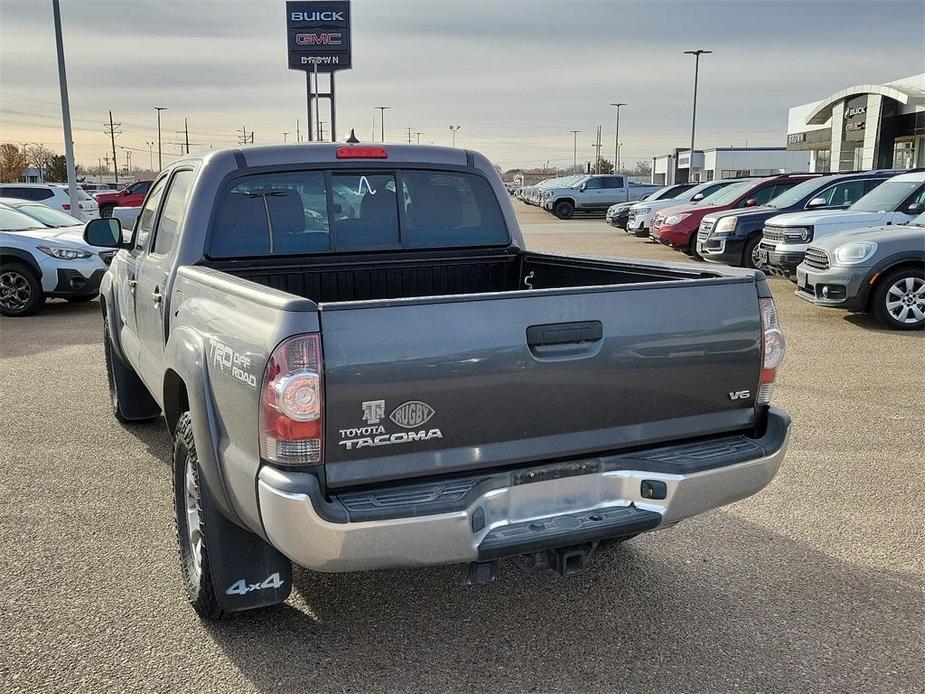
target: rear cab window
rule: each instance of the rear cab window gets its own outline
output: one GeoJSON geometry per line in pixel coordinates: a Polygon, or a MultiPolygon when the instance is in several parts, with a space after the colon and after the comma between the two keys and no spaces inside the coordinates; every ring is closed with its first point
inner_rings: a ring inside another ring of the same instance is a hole
{"type": "Polygon", "coordinates": [[[293,255],[338,252],[510,245],[510,237],[492,187],[479,174],[419,169],[336,170],[251,174],[233,180],[222,193],[212,227],[208,256],[214,258],[293,255]]]}

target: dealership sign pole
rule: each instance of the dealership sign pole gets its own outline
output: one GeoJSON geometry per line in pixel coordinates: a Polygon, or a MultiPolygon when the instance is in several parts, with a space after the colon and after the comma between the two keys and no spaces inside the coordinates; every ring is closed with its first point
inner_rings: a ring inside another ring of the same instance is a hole
{"type": "Polygon", "coordinates": [[[309,140],[315,139],[319,116],[317,112],[313,114],[313,106],[317,109],[317,99],[328,99],[330,106],[331,140],[336,142],[335,71],[352,68],[350,5],[349,0],[296,0],[286,2],[288,59],[290,69],[305,71],[306,76],[308,121],[307,130],[309,140]],[[329,75],[329,91],[321,94],[318,76],[320,72],[329,75]]]}

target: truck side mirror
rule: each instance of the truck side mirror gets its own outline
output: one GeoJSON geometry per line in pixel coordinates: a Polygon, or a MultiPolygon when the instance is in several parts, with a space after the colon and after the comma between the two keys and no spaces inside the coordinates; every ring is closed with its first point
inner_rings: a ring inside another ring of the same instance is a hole
{"type": "Polygon", "coordinates": [[[828,204],[826,198],[822,197],[816,197],[807,202],[807,208],[811,209],[814,208],[823,207],[828,204]]]}
{"type": "Polygon", "coordinates": [[[907,212],[914,215],[922,213],[925,209],[925,203],[916,202],[911,204],[907,208],[907,212]]]}
{"type": "Polygon", "coordinates": [[[87,222],[84,229],[83,240],[89,245],[97,247],[110,248],[120,248],[124,247],[121,225],[118,219],[112,218],[98,218],[87,222]]]}
{"type": "Polygon", "coordinates": [[[745,207],[752,207],[757,206],[758,202],[756,198],[749,198],[751,199],[747,199],[745,203],[745,207]]]}
{"type": "Polygon", "coordinates": [[[587,185],[583,183],[578,187],[579,192],[584,192],[586,189],[587,185]]]}

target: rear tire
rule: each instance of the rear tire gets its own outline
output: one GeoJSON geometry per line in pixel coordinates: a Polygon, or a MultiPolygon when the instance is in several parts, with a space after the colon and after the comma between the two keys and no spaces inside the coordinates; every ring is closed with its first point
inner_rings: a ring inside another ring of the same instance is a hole
{"type": "Polygon", "coordinates": [[[44,305],[46,299],[39,280],[31,269],[24,264],[15,262],[0,264],[0,314],[13,317],[22,317],[34,314],[44,305]]]}
{"type": "Polygon", "coordinates": [[[191,414],[185,411],[177,421],[173,458],[173,475],[176,534],[180,559],[182,580],[188,601],[200,617],[210,620],[219,620],[228,614],[219,604],[216,597],[208,557],[207,534],[203,510],[198,461],[192,428],[191,414]]]}
{"type": "Polygon", "coordinates": [[[872,309],[875,316],[885,327],[895,330],[925,330],[925,271],[916,267],[904,267],[889,273],[878,281],[872,296],[872,309]]]}
{"type": "Polygon", "coordinates": [[[753,269],[758,269],[756,253],[759,244],[762,238],[761,235],[757,235],[749,239],[748,239],[744,247],[740,266],[753,269]]]}
{"type": "Polygon", "coordinates": [[[574,205],[568,201],[562,201],[555,204],[553,211],[556,217],[562,220],[568,220],[574,215],[575,209],[574,205]]]}
{"type": "Polygon", "coordinates": [[[112,217],[114,205],[109,204],[105,205],[99,207],[99,213],[101,218],[108,218],[112,217]]]}

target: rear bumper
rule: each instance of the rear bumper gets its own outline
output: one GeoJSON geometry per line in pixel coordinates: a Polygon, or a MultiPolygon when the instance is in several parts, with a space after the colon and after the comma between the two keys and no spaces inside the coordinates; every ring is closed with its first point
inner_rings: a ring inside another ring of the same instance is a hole
{"type": "Polygon", "coordinates": [[[758,440],[739,436],[562,463],[474,478],[412,484],[405,487],[344,494],[329,501],[321,497],[314,476],[264,467],[258,478],[259,503],[266,536],[275,547],[299,565],[318,571],[332,572],[461,563],[492,559],[541,547],[563,547],[608,537],[618,537],[671,524],[757,493],[773,479],[782,462],[787,447],[790,419],[785,413],[771,409],[766,434],[758,440]]]}

